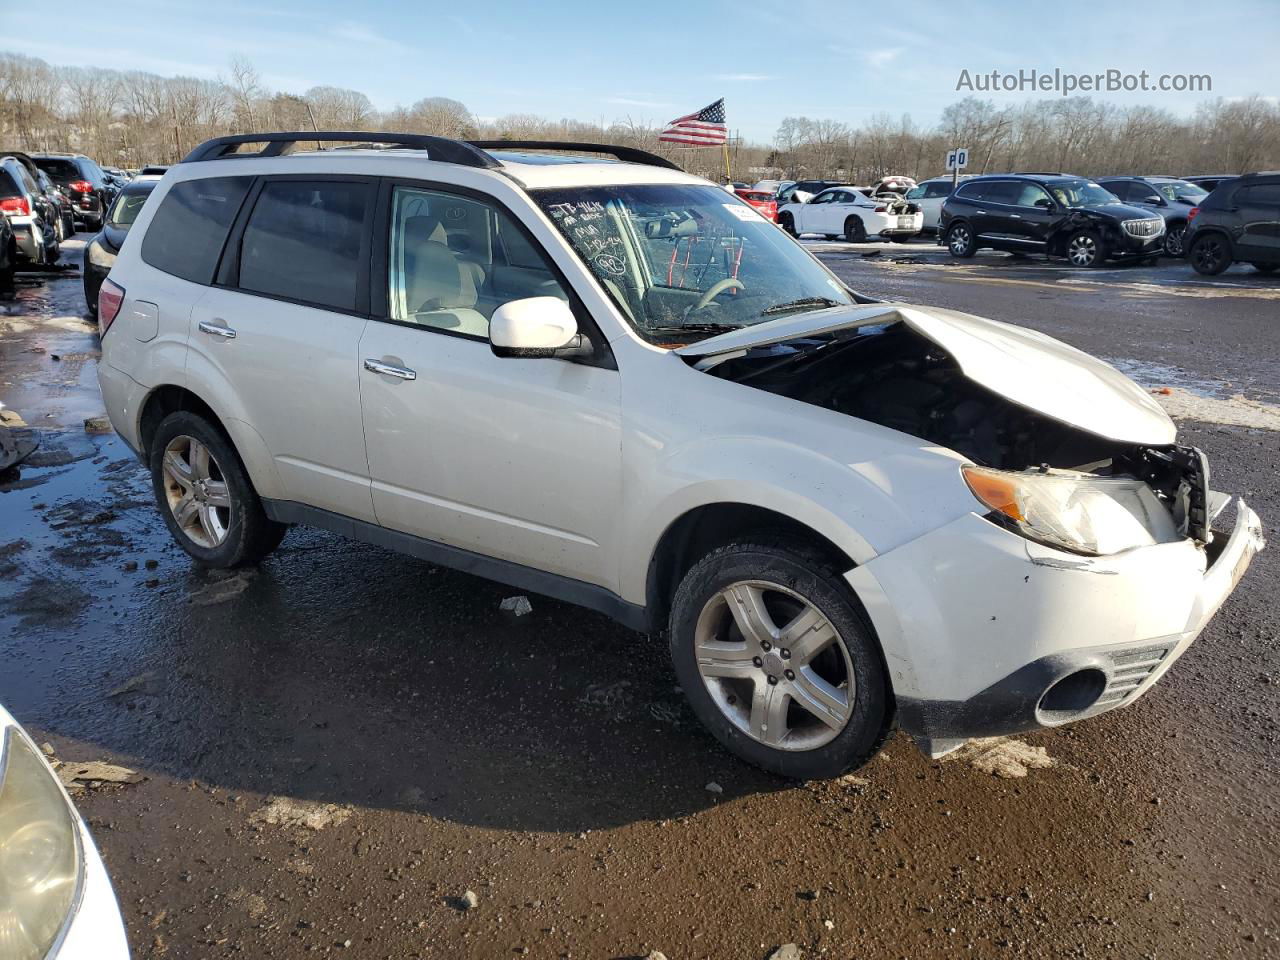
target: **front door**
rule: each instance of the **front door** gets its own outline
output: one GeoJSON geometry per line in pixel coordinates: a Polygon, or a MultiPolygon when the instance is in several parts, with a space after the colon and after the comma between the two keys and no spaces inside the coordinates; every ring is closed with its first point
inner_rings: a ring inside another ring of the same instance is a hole
{"type": "Polygon", "coordinates": [[[620,395],[617,370],[570,360],[498,358],[488,344],[488,321],[497,307],[511,300],[548,295],[571,299],[532,236],[493,202],[437,188],[405,183],[387,187],[387,220],[377,228],[386,247],[387,276],[373,280],[386,286],[386,308],[377,308],[360,342],[361,403],[377,521],[388,528],[613,589],[617,577],[604,561],[610,555],[621,484],[620,395]]]}
{"type": "Polygon", "coordinates": [[[267,177],[249,200],[250,211],[232,235],[218,285],[208,287],[193,308],[190,321],[188,369],[198,368],[200,379],[233,396],[246,426],[256,431],[271,454],[287,498],[371,523],[373,516],[359,399],[358,346],[367,321],[369,238],[376,184],[372,181],[319,178],[267,177]]]}

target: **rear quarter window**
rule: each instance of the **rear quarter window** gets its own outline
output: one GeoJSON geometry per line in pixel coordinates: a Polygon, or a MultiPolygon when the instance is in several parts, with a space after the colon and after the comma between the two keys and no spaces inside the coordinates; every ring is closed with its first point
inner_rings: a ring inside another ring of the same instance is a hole
{"type": "Polygon", "coordinates": [[[252,183],[251,177],[224,177],[187,181],[175,184],[165,196],[146,230],[141,249],[142,259],[152,267],[189,281],[206,285],[210,283],[229,230],[252,183]]]}

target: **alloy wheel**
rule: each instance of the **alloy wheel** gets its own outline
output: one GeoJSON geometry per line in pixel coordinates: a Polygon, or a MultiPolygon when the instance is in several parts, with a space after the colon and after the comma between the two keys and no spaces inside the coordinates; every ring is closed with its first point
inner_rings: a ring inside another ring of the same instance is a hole
{"type": "Polygon", "coordinates": [[[1223,256],[1223,247],[1221,241],[1213,237],[1209,237],[1196,243],[1193,249],[1193,256],[1194,264],[1205,272],[1214,272],[1223,256]]]}
{"type": "Polygon", "coordinates": [[[695,628],[696,666],[712,699],[725,717],[744,734],[772,748],[790,751],[811,750],[830,742],[844,730],[852,714],[857,686],[849,653],[839,633],[818,608],[797,593],[773,582],[738,581],[717,592],[704,606],[695,628]]]}
{"type": "Polygon", "coordinates": [[[1086,234],[1074,236],[1069,243],[1067,252],[1069,261],[1076,266],[1090,266],[1096,261],[1098,254],[1098,246],[1096,241],[1093,237],[1086,234]]]}
{"type": "Polygon", "coordinates": [[[968,229],[963,226],[956,226],[950,233],[949,249],[953,256],[961,256],[967,251],[970,240],[970,234],[968,229]]]}
{"type": "Polygon", "coordinates": [[[162,463],[166,499],[177,526],[196,545],[207,548],[217,547],[227,538],[232,502],[230,492],[222,469],[205,444],[191,436],[180,435],[173,438],[165,448],[162,463]]]}
{"type": "Polygon", "coordinates": [[[1181,257],[1184,253],[1184,238],[1186,229],[1185,226],[1171,228],[1166,234],[1165,241],[1165,252],[1172,257],[1181,257]]]}

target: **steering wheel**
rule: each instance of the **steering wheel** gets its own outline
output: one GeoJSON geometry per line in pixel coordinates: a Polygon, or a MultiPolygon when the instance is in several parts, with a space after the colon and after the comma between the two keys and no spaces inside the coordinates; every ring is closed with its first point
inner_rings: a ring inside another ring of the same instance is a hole
{"type": "Polygon", "coordinates": [[[690,313],[695,313],[705,308],[719,295],[729,290],[740,290],[745,289],[745,285],[737,278],[727,277],[718,281],[703,294],[690,313]]]}

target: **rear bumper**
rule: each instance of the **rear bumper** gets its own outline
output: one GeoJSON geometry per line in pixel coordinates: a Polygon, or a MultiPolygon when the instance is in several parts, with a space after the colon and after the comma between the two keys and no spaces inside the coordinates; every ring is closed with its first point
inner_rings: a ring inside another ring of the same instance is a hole
{"type": "Polygon", "coordinates": [[[105,408],[113,427],[118,435],[133,452],[141,457],[141,444],[139,433],[141,408],[148,394],[148,389],[106,361],[98,363],[98,377],[105,408]]]}
{"type": "Polygon", "coordinates": [[[1188,541],[1144,548],[1111,557],[1083,558],[1031,543],[972,514],[847,573],[879,632],[898,703],[900,724],[931,755],[941,755],[971,737],[999,735],[1068,723],[1132,703],[1150,689],[1197,637],[1239,581],[1264,542],[1259,517],[1241,501],[1234,531],[1205,550],[1188,541]]]}

